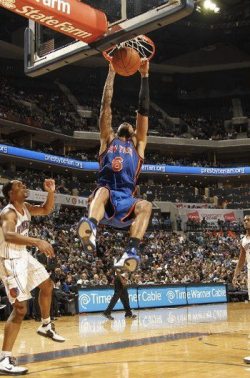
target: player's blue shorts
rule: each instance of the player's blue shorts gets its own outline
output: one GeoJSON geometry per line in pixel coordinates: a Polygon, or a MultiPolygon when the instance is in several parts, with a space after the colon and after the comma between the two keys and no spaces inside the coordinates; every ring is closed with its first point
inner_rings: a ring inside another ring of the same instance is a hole
{"type": "MultiPolygon", "coordinates": [[[[133,221],[134,217],[134,209],[137,202],[142,200],[138,198],[134,198],[130,190],[126,191],[112,190],[106,187],[109,191],[109,200],[105,208],[105,214],[103,218],[100,223],[111,226],[117,228],[124,228],[131,225],[133,221]]],[[[95,192],[100,188],[98,187],[95,192]]]]}

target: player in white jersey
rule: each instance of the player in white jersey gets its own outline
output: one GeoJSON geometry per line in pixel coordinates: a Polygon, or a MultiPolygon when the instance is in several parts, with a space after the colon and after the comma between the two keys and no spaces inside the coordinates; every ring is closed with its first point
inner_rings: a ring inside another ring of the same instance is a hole
{"type": "Polygon", "coordinates": [[[55,341],[62,342],[66,340],[56,333],[54,326],[51,322],[50,317],[50,311],[53,283],[43,265],[41,264],[27,252],[26,246],[34,246],[51,258],[55,255],[52,247],[47,241],[40,239],[28,236],[29,226],[32,215],[37,216],[48,215],[54,209],[54,202],[55,182],[51,179],[46,179],[44,183],[44,188],[48,193],[45,203],[42,205],[33,206],[25,201],[28,195],[28,191],[25,185],[19,180],[13,180],[4,185],[2,190],[5,197],[9,203],[0,213],[0,279],[3,281],[9,300],[13,306],[13,310],[5,325],[2,351],[0,354],[0,374],[11,375],[15,375],[26,374],[28,370],[26,367],[16,366],[12,354],[12,350],[20,328],[23,319],[27,311],[27,301],[31,296],[30,291],[38,286],[40,288],[39,303],[41,311],[42,321],[42,325],[38,328],[37,333],[43,336],[48,337],[55,341]]]}
{"type": "MultiPolygon", "coordinates": [[[[246,215],[244,218],[244,228],[246,229],[246,233],[241,242],[240,254],[238,262],[234,273],[233,280],[233,285],[236,286],[237,284],[237,279],[239,274],[245,263],[245,261],[247,262],[248,280],[248,297],[250,300],[250,215],[246,215]]],[[[250,364],[250,356],[244,358],[244,362],[248,364],[250,364]]]]}

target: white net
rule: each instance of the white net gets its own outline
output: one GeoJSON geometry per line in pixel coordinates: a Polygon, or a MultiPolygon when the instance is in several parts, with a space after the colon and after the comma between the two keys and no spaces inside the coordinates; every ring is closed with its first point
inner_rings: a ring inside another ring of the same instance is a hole
{"type": "Polygon", "coordinates": [[[105,52],[104,53],[105,58],[111,61],[115,51],[120,48],[125,47],[129,47],[135,49],[139,54],[141,58],[151,59],[153,56],[155,52],[155,46],[152,40],[144,35],[140,35],[132,39],[121,43],[111,48],[105,52]]]}

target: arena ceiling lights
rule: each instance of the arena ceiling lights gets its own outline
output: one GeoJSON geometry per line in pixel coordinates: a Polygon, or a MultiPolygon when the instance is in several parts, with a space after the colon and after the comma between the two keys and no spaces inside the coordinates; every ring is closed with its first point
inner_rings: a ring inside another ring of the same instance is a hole
{"type": "Polygon", "coordinates": [[[211,0],[204,0],[201,5],[198,5],[196,9],[197,9],[197,11],[201,13],[202,12],[209,12],[218,13],[220,12],[220,8],[218,7],[216,3],[211,0]]]}

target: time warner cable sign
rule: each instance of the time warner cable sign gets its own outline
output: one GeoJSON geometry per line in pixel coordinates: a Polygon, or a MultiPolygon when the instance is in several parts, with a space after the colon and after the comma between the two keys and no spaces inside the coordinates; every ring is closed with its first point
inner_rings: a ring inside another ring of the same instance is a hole
{"type": "MultiPolygon", "coordinates": [[[[158,286],[130,288],[128,289],[131,308],[135,309],[144,308],[167,307],[192,304],[224,303],[228,301],[227,300],[226,285],[222,284],[218,284],[208,285],[210,284],[196,285],[168,286],[158,286]]],[[[79,312],[96,312],[105,310],[109,303],[114,292],[113,289],[106,288],[102,289],[88,289],[79,289],[79,312]]],[[[123,309],[123,306],[119,300],[114,309],[116,310],[123,309]]]]}

